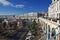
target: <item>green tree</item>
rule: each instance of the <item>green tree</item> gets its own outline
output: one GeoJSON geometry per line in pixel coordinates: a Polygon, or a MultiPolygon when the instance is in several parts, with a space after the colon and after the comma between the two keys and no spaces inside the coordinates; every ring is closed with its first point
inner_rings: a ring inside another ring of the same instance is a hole
{"type": "Polygon", "coordinates": [[[32,31],[33,29],[32,24],[28,25],[29,30],[32,31]]]}
{"type": "Polygon", "coordinates": [[[56,32],[55,28],[52,28],[52,35],[53,37],[56,33],[56,32]]]}
{"type": "Polygon", "coordinates": [[[32,34],[36,35],[37,31],[37,24],[35,20],[28,26],[29,30],[33,33],[32,34]]]}
{"type": "Polygon", "coordinates": [[[19,27],[17,27],[17,22],[14,22],[13,27],[14,31],[15,30],[19,27]]]}
{"type": "Polygon", "coordinates": [[[6,22],[3,23],[3,27],[5,30],[6,24],[6,22]]]}
{"type": "Polygon", "coordinates": [[[26,26],[26,19],[23,19],[22,21],[22,25],[25,26],[26,26]]]}

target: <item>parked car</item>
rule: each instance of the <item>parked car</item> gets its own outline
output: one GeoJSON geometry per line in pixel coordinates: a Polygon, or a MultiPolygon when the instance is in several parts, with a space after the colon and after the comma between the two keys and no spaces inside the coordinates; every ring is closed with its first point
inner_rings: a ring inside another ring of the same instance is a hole
{"type": "Polygon", "coordinates": [[[31,32],[28,32],[28,33],[25,40],[30,40],[32,36],[31,32]]]}

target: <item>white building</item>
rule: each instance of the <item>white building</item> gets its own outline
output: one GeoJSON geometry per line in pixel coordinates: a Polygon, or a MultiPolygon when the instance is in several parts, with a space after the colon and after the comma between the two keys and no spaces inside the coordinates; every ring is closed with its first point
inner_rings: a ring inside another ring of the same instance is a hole
{"type": "Polygon", "coordinates": [[[48,13],[48,17],[53,18],[58,18],[59,20],[60,16],[59,17],[60,13],[60,0],[52,0],[52,2],[49,6],[48,11],[49,15],[48,13]]]}
{"type": "Polygon", "coordinates": [[[55,40],[60,40],[57,34],[59,33],[59,26],[58,26],[59,24],[57,24],[57,23],[51,20],[49,20],[41,17],[39,17],[39,21],[41,24],[43,30],[48,35],[44,37],[47,37],[47,39],[46,40],[52,39],[51,40],[55,39],[51,36],[52,35],[52,28],[54,28],[57,36],[56,36],[56,39],[55,40]],[[50,34],[50,35],[49,34],[50,34]],[[49,36],[49,37],[48,37],[49,36]]]}
{"type": "MultiPolygon", "coordinates": [[[[54,39],[52,35],[51,37],[52,33],[53,30],[52,30],[54,27],[57,37],[56,35],[56,39],[54,40],[60,40],[60,33],[59,35],[60,30],[60,25],[59,27],[60,21],[60,0],[52,0],[52,3],[49,5],[48,10],[48,18],[47,19],[40,17],[39,16],[39,20],[42,25],[42,29],[46,32],[47,32],[47,40],[50,40],[48,39],[53,40],[54,39]],[[55,20],[55,18],[57,22],[54,22],[53,19],[55,20]],[[51,18],[51,20],[48,19],[51,18]],[[57,19],[58,19],[58,20],[57,21],[57,19]],[[58,34],[58,35],[57,35],[57,34],[58,34]]],[[[46,36],[45,35],[45,37],[46,37],[46,36]]]]}
{"type": "MultiPolygon", "coordinates": [[[[60,19],[59,21],[60,17],[60,0],[52,0],[52,3],[49,5],[48,10],[48,18],[51,18],[51,20],[39,17],[39,19],[43,27],[41,27],[47,31],[47,40],[49,40],[48,36],[51,38],[52,38],[51,34],[52,34],[52,28],[54,28],[56,32],[57,35],[59,32],[59,23],[60,19]],[[57,22],[52,21],[52,19],[58,19],[57,22]],[[51,35],[48,35],[49,33],[51,35]]],[[[59,34],[57,37],[56,35],[56,40],[60,40],[59,34]]],[[[52,40],[54,39],[50,39],[52,40]]]]}
{"type": "Polygon", "coordinates": [[[20,19],[36,19],[37,17],[37,12],[29,12],[31,13],[27,13],[18,15],[14,16],[16,17],[16,19],[22,18],[20,19]]]}

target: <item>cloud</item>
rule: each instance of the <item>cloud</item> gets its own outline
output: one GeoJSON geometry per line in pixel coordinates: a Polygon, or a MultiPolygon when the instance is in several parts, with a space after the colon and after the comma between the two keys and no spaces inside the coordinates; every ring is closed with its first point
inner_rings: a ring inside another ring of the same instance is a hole
{"type": "Polygon", "coordinates": [[[0,3],[4,5],[2,6],[6,6],[11,5],[13,4],[9,2],[6,0],[0,0],[0,3]]]}
{"type": "Polygon", "coordinates": [[[19,4],[15,5],[14,5],[10,2],[6,0],[0,0],[0,4],[2,4],[4,6],[10,6],[18,8],[23,8],[25,6],[21,4],[17,5],[19,4]]]}
{"type": "Polygon", "coordinates": [[[16,8],[23,8],[25,6],[23,5],[15,5],[16,8]]]}

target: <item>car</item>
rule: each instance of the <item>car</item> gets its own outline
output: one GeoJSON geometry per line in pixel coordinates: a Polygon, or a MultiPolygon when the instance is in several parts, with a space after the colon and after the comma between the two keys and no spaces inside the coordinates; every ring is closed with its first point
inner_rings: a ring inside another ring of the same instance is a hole
{"type": "Polygon", "coordinates": [[[25,40],[30,40],[32,36],[31,32],[28,32],[28,33],[25,40]]]}

